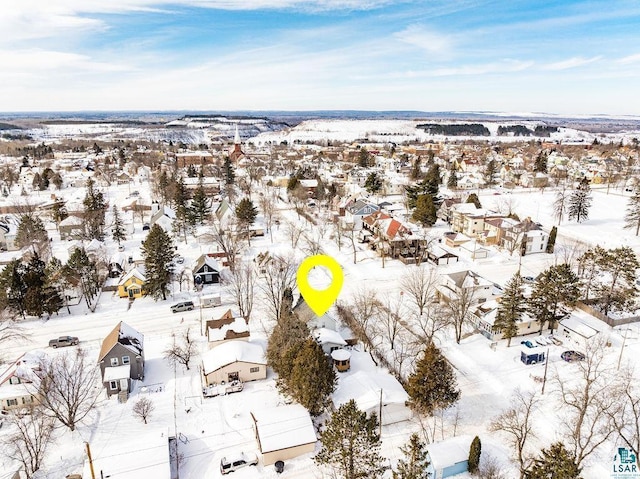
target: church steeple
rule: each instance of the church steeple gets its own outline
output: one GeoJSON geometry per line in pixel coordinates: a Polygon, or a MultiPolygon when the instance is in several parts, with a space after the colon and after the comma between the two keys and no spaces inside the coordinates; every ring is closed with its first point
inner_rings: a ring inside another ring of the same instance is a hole
{"type": "Polygon", "coordinates": [[[234,144],[236,145],[240,145],[241,142],[238,128],[238,124],[236,124],[235,135],[234,140],[234,144]]]}
{"type": "Polygon", "coordinates": [[[236,124],[236,128],[234,142],[234,146],[233,151],[230,152],[229,156],[232,161],[236,162],[242,157],[244,157],[244,153],[241,148],[241,141],[239,133],[238,124],[236,124]]]}

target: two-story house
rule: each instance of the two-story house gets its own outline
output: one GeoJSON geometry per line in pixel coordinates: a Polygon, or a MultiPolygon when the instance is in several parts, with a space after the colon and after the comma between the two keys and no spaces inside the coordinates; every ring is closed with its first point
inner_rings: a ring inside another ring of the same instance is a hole
{"type": "Polygon", "coordinates": [[[144,335],[124,322],[120,322],[114,328],[103,340],[98,359],[102,377],[102,381],[108,396],[118,394],[126,399],[127,395],[132,389],[134,380],[142,380],[144,376],[144,335]]]}

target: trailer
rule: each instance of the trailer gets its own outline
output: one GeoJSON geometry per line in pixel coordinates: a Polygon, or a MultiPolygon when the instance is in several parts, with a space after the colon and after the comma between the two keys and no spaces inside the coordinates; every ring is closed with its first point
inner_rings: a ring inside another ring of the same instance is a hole
{"type": "Polygon", "coordinates": [[[530,365],[538,363],[542,363],[546,360],[546,355],[544,350],[536,348],[521,348],[521,354],[520,358],[523,363],[527,365],[530,365]]]}
{"type": "Polygon", "coordinates": [[[221,304],[221,298],[219,294],[213,294],[211,295],[203,295],[200,299],[200,307],[203,308],[208,308],[218,306],[222,305],[221,304]]]}

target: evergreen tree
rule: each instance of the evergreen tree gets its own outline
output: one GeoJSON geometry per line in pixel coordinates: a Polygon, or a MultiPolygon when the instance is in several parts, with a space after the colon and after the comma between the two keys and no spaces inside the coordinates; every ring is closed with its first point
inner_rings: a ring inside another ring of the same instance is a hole
{"type": "Polygon", "coordinates": [[[371,194],[376,194],[382,189],[383,185],[383,180],[379,176],[377,172],[371,172],[367,177],[364,186],[367,192],[371,194]]]}
{"type": "Polygon", "coordinates": [[[290,376],[284,381],[278,383],[279,388],[288,394],[307,409],[312,416],[318,416],[323,413],[330,401],[330,396],[334,391],[337,379],[333,366],[330,360],[325,354],[320,345],[313,338],[307,338],[297,350],[290,376]]]}
{"type": "Polygon", "coordinates": [[[451,161],[447,183],[447,187],[452,190],[455,190],[457,187],[457,172],[456,163],[455,161],[451,161]]]}
{"type": "Polygon", "coordinates": [[[113,225],[112,232],[113,240],[119,244],[126,239],[125,231],[123,222],[118,209],[115,203],[112,208],[113,220],[113,225]]]}
{"type": "Polygon", "coordinates": [[[359,410],[353,399],[339,407],[328,422],[320,438],[322,445],[320,452],[315,456],[314,460],[317,464],[331,466],[340,477],[347,479],[358,479],[365,478],[374,479],[381,478],[387,468],[383,465],[384,460],[380,453],[381,442],[378,433],[378,417],[374,414],[368,417],[366,413],[359,410]]]}
{"type": "Polygon", "coordinates": [[[187,175],[189,178],[193,178],[197,176],[197,173],[194,165],[192,164],[190,164],[187,168],[187,175]]]}
{"type": "Polygon", "coordinates": [[[439,196],[439,186],[441,181],[438,164],[434,164],[429,170],[424,179],[420,182],[414,185],[409,186],[405,186],[405,190],[407,197],[407,205],[410,210],[416,207],[418,195],[430,195],[437,210],[441,202],[441,198],[439,196]]]}
{"type": "Polygon", "coordinates": [[[225,184],[228,186],[235,184],[235,172],[231,160],[229,156],[225,156],[223,165],[225,184]]]}
{"type": "Polygon", "coordinates": [[[553,226],[550,232],[547,244],[546,251],[547,253],[551,254],[554,252],[554,248],[557,235],[557,226],[553,226]]]}
{"type": "Polygon", "coordinates": [[[393,472],[393,479],[431,479],[430,475],[427,471],[427,468],[430,464],[425,444],[420,439],[417,433],[413,433],[410,437],[409,442],[399,450],[404,454],[404,458],[399,460],[396,468],[393,472]]]}
{"type": "Polygon", "coordinates": [[[525,471],[525,479],[580,479],[581,470],[576,463],[575,457],[568,451],[562,443],[558,442],[551,445],[550,449],[543,449],[540,457],[535,459],[534,463],[528,471],[525,471]]]}
{"type": "Polygon", "coordinates": [[[579,296],[579,279],[567,264],[561,264],[552,266],[543,272],[536,280],[529,300],[528,309],[531,315],[540,322],[540,335],[545,322],[548,322],[550,330],[554,327],[555,323],[561,316],[562,306],[571,307],[575,304],[579,296]]]}
{"type": "Polygon", "coordinates": [[[412,161],[411,171],[410,169],[409,178],[410,180],[415,181],[419,179],[422,175],[421,168],[421,157],[419,156],[412,161]]]}
{"type": "Polygon", "coordinates": [[[190,212],[188,207],[189,195],[183,178],[181,176],[173,179],[174,186],[172,202],[174,206],[176,215],[173,226],[177,234],[182,235],[185,242],[186,242],[186,235],[190,225],[191,220],[190,216],[190,212]]]}
{"type": "Polygon", "coordinates": [[[68,214],[64,202],[60,201],[55,201],[52,207],[52,219],[56,222],[56,226],[62,221],[68,217],[68,214]]]}
{"type": "Polygon", "coordinates": [[[296,314],[291,311],[290,302],[283,303],[282,313],[269,338],[267,348],[267,360],[269,365],[278,375],[280,380],[288,381],[292,374],[294,367],[294,362],[298,352],[304,343],[309,337],[310,332],[306,324],[298,318],[296,314]]]}
{"type": "Polygon", "coordinates": [[[144,284],[144,295],[150,295],[156,300],[160,298],[166,300],[173,270],[172,262],[174,255],[174,246],[171,238],[159,225],[155,224],[151,228],[146,238],[142,244],[142,254],[145,265],[145,272],[146,280],[144,284]]]}
{"type": "Polygon", "coordinates": [[[569,199],[568,212],[569,221],[575,218],[578,223],[580,223],[588,219],[589,209],[591,206],[592,200],[589,182],[586,178],[583,178],[576,189],[571,195],[569,199]]]}
{"type": "Polygon", "coordinates": [[[504,338],[507,338],[508,342],[507,347],[510,347],[511,339],[518,334],[518,324],[526,310],[526,300],[523,291],[523,281],[518,271],[508,282],[505,287],[504,293],[501,299],[495,321],[493,327],[494,332],[501,331],[504,338]]]}
{"type": "Polygon", "coordinates": [[[424,226],[428,226],[429,227],[434,225],[437,219],[437,212],[431,196],[427,194],[417,196],[416,206],[412,215],[412,219],[424,226]]]}
{"type": "Polygon", "coordinates": [[[613,310],[620,311],[635,309],[635,302],[638,292],[635,286],[636,272],[640,268],[640,264],[633,250],[629,247],[620,247],[609,250],[599,249],[596,264],[598,271],[608,280],[598,282],[593,286],[594,294],[602,311],[606,314],[613,310]]]}
{"type": "Polygon", "coordinates": [[[41,186],[42,184],[41,175],[37,172],[36,172],[33,177],[32,182],[32,189],[34,190],[39,189],[37,190],[42,190],[41,186]]]}
{"type": "Polygon", "coordinates": [[[625,222],[624,229],[631,229],[635,230],[635,235],[638,236],[640,229],[640,183],[637,183],[634,189],[633,195],[629,198],[625,218],[625,222]]]}
{"type": "Polygon", "coordinates": [[[253,225],[258,214],[258,209],[254,206],[252,201],[249,198],[245,197],[238,204],[235,209],[235,213],[240,229],[244,231],[247,237],[247,240],[250,241],[250,227],[253,225]]]}
{"type": "Polygon", "coordinates": [[[29,213],[21,215],[17,230],[15,243],[19,248],[29,247],[33,247],[36,253],[42,256],[47,256],[49,249],[49,237],[43,222],[41,218],[34,213],[29,213]]]}
{"type": "Polygon", "coordinates": [[[457,383],[454,371],[432,341],[427,345],[422,357],[418,360],[415,370],[408,379],[407,390],[412,406],[421,413],[431,415],[438,409],[445,409],[459,400],[460,392],[457,388],[457,383]]]}
{"type": "Polygon", "coordinates": [[[203,184],[202,177],[200,177],[199,182],[192,199],[190,207],[190,212],[193,224],[202,224],[210,217],[212,209],[211,208],[211,201],[207,196],[203,184]]]}
{"type": "Polygon", "coordinates": [[[7,308],[23,317],[25,316],[25,298],[27,291],[27,287],[23,279],[25,267],[20,260],[14,259],[7,264],[0,274],[0,304],[3,308],[7,308]]]}
{"type": "Polygon", "coordinates": [[[358,157],[358,165],[362,168],[367,168],[372,165],[373,160],[372,156],[368,151],[368,150],[364,147],[360,149],[358,157]]]}
{"type": "Polygon", "coordinates": [[[481,442],[479,437],[475,436],[470,446],[468,461],[468,471],[473,474],[477,472],[479,467],[480,460],[481,454],[481,442]]]}
{"type": "Polygon", "coordinates": [[[533,170],[534,172],[547,173],[548,169],[548,159],[547,155],[544,151],[540,151],[535,160],[533,170]]]}
{"type": "Polygon", "coordinates": [[[93,299],[96,297],[99,290],[100,282],[96,263],[89,258],[84,248],[74,248],[68,260],[63,269],[63,273],[68,282],[76,284],[79,282],[82,293],[85,299],[85,302],[89,308],[93,308],[93,299]]]}
{"type": "Polygon", "coordinates": [[[497,171],[497,165],[495,160],[491,159],[485,166],[484,175],[485,184],[488,186],[491,186],[495,184],[494,177],[497,171]]]}
{"type": "Polygon", "coordinates": [[[30,260],[26,265],[23,276],[24,283],[27,289],[24,300],[24,307],[27,314],[34,316],[41,317],[43,312],[43,288],[46,280],[45,267],[45,263],[39,258],[37,254],[33,254],[30,260]]]}
{"type": "Polygon", "coordinates": [[[104,239],[105,214],[106,204],[103,193],[95,189],[95,184],[92,178],[88,178],[86,185],[86,193],[83,202],[84,212],[85,239],[97,239],[101,241],[104,239]]]}
{"type": "Polygon", "coordinates": [[[471,203],[475,204],[476,208],[480,209],[482,206],[478,197],[476,193],[470,193],[467,198],[466,203],[471,203]]]}

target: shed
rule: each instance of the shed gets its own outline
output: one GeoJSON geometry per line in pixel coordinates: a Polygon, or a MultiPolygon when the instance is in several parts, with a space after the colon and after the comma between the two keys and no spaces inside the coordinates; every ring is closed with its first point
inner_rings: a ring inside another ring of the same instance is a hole
{"type": "Polygon", "coordinates": [[[427,452],[429,464],[427,471],[432,479],[443,479],[468,471],[468,460],[470,445],[472,441],[469,436],[458,436],[440,442],[427,445],[427,452]]]}
{"type": "Polygon", "coordinates": [[[283,461],[294,458],[306,453],[310,453],[314,451],[317,439],[311,418],[308,412],[303,406],[296,404],[267,408],[251,412],[254,430],[259,448],[263,456],[263,462],[265,466],[279,461],[283,461]]]}
{"type": "Polygon", "coordinates": [[[331,356],[333,363],[334,367],[340,372],[347,372],[350,368],[350,362],[351,354],[349,351],[342,349],[337,349],[331,352],[331,356]]]}
{"type": "Polygon", "coordinates": [[[570,338],[577,340],[587,340],[598,334],[597,330],[588,325],[575,315],[570,315],[559,322],[559,332],[570,338]]]}

